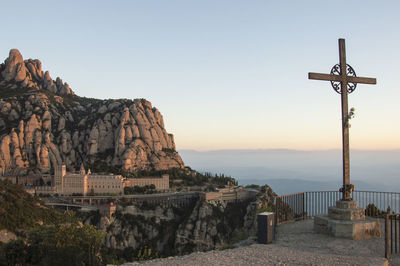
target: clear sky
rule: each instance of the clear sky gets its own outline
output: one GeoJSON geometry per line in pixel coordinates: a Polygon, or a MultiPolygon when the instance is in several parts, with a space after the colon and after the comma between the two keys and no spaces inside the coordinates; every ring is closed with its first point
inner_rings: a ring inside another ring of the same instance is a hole
{"type": "Polygon", "coordinates": [[[2,24],[0,44],[0,57],[3,61],[11,48],[18,48],[25,59],[36,58],[41,59],[43,69],[49,70],[53,80],[59,75],[80,96],[99,98],[146,98],[163,113],[167,131],[174,134],[178,149],[253,149],[266,148],[329,149],[341,147],[340,95],[333,91],[328,82],[307,80],[307,72],[328,73],[334,64],[338,63],[338,38],[346,38],[347,60],[359,76],[376,77],[378,85],[360,85],[349,97],[349,106],[356,109],[350,132],[350,147],[360,149],[400,149],[400,92],[398,85],[400,81],[400,1],[300,1],[214,0],[78,1],[65,1],[0,1],[2,24]]]}

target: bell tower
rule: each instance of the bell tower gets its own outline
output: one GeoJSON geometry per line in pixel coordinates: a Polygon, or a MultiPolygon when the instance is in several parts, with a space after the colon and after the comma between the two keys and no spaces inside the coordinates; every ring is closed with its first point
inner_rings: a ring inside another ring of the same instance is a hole
{"type": "Polygon", "coordinates": [[[80,173],[79,171],[80,175],[86,175],[86,171],[84,166],[83,163],[82,163],[80,167],[80,173]]]}
{"type": "Polygon", "coordinates": [[[66,165],[64,164],[60,165],[56,165],[55,167],[54,174],[54,185],[56,189],[56,193],[61,194],[63,194],[64,190],[63,191],[64,185],[64,177],[66,174],[66,165]]]}

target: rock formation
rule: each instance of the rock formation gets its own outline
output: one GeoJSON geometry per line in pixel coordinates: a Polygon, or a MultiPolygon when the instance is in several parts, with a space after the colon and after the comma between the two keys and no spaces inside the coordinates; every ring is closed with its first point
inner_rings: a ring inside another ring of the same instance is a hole
{"type": "Polygon", "coordinates": [[[17,49],[11,49],[8,57],[5,61],[2,67],[1,76],[5,82],[8,82],[12,84],[11,88],[17,88],[17,86],[25,88],[31,88],[37,90],[43,89],[57,94],[64,95],[72,95],[74,94],[67,83],[63,83],[61,79],[57,77],[56,81],[52,80],[48,71],[47,70],[44,74],[41,68],[41,63],[38,59],[34,60],[30,59],[24,61],[22,56],[17,49]]]}
{"type": "Polygon", "coordinates": [[[65,163],[70,171],[80,168],[81,163],[100,171],[111,171],[116,169],[128,171],[147,170],[158,170],[184,167],[183,161],[176,151],[173,136],[165,131],[162,114],[147,101],[143,99],[129,100],[125,99],[111,100],[100,100],[81,97],[76,96],[67,83],[63,83],[61,79],[52,80],[48,71],[43,73],[40,61],[29,59],[24,61],[18,50],[12,48],[10,55],[0,67],[0,173],[19,174],[24,174],[29,171],[38,172],[50,172],[55,165],[65,163]]]}
{"type": "Polygon", "coordinates": [[[106,232],[105,244],[110,248],[123,250],[129,248],[138,249],[146,245],[166,256],[186,254],[197,251],[204,251],[232,246],[235,242],[256,236],[257,228],[257,215],[259,211],[268,208],[272,210],[276,195],[269,186],[264,186],[254,199],[241,202],[227,203],[218,199],[210,201],[198,200],[188,207],[172,206],[147,206],[143,207],[137,204],[126,206],[117,205],[117,212],[115,218],[102,217],[97,225],[101,229],[106,232]]]}
{"type": "Polygon", "coordinates": [[[250,236],[256,236],[257,228],[257,217],[258,211],[268,208],[272,210],[276,195],[269,186],[265,185],[254,200],[234,203],[226,203],[220,200],[215,200],[207,202],[201,201],[194,207],[191,214],[178,228],[175,239],[174,248],[178,254],[184,254],[196,251],[203,251],[225,247],[250,236]]]}

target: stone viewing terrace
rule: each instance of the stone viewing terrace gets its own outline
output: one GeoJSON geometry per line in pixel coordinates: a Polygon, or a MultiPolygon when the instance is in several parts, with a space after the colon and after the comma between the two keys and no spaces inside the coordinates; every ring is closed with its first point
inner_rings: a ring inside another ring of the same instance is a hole
{"type": "Polygon", "coordinates": [[[340,191],[315,191],[313,192],[304,192],[280,196],[276,198],[275,220],[277,225],[295,221],[313,219],[313,232],[317,234],[324,234],[345,241],[350,240],[356,242],[362,240],[375,239],[377,250],[383,248],[380,256],[388,258],[394,255],[394,260],[400,252],[400,193],[396,192],[358,191],[352,191],[351,200],[342,200],[340,191]]]}
{"type": "MultiPolygon", "coordinates": [[[[388,260],[383,257],[384,251],[384,242],[383,238],[378,238],[356,241],[348,239],[341,239],[331,236],[323,234],[318,234],[313,231],[313,219],[309,219],[291,223],[281,224],[277,228],[276,240],[271,244],[257,244],[255,239],[249,239],[238,244],[237,248],[196,253],[191,254],[179,257],[172,257],[142,262],[145,265],[230,265],[340,265],[390,265],[399,265],[400,261],[396,256],[388,260]]],[[[138,265],[138,263],[126,263],[125,266],[132,265],[138,265]]]]}
{"type": "MultiPolygon", "coordinates": [[[[281,196],[277,196],[275,203],[276,230],[275,239],[271,244],[258,244],[256,236],[235,244],[233,249],[217,250],[206,252],[200,252],[178,257],[172,257],[142,262],[146,265],[400,265],[400,256],[395,253],[400,252],[399,234],[400,230],[400,218],[398,214],[400,207],[400,193],[388,192],[354,191],[352,196],[358,203],[358,208],[362,209],[366,217],[377,222],[381,234],[377,236],[370,236],[356,240],[349,237],[339,237],[333,234],[320,233],[315,228],[315,217],[328,211],[340,197],[340,191],[316,191],[312,192],[304,192],[281,196]]],[[[123,265],[135,265],[138,263],[127,263],[123,265]]]]}

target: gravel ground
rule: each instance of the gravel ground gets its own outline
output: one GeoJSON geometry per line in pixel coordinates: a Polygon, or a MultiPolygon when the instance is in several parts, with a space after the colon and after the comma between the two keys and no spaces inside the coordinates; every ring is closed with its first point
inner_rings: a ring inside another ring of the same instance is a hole
{"type": "MultiPolygon", "coordinates": [[[[243,246],[233,249],[194,253],[185,256],[164,258],[145,262],[141,264],[148,265],[257,265],[387,265],[388,261],[384,257],[384,237],[379,238],[355,241],[346,239],[335,238],[330,236],[313,233],[313,220],[307,220],[292,223],[284,224],[277,227],[277,231],[276,240],[271,244],[266,245],[253,243],[247,246],[243,246]]],[[[389,261],[390,265],[400,265],[400,259],[397,257],[392,257],[389,261]]],[[[123,266],[138,265],[138,263],[127,263],[123,266]]]]}

